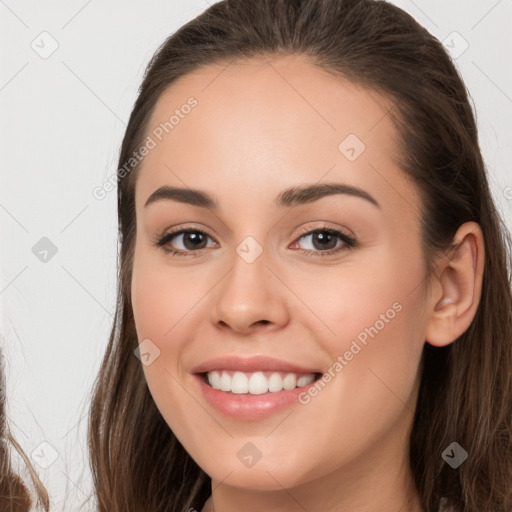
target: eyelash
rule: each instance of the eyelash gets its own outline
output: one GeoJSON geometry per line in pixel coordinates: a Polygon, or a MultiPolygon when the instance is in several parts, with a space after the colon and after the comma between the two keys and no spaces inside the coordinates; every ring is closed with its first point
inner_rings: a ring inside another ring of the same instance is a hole
{"type": "MultiPolygon", "coordinates": [[[[325,251],[312,250],[303,248],[302,252],[307,255],[329,256],[342,250],[353,249],[359,245],[356,239],[336,229],[325,227],[321,227],[313,230],[304,230],[296,240],[297,242],[308,235],[320,232],[327,232],[336,235],[344,242],[343,246],[325,251]]],[[[189,233],[200,233],[207,237],[212,238],[206,231],[196,228],[189,228],[169,232],[162,236],[157,237],[152,243],[155,247],[163,249],[167,254],[171,254],[176,256],[197,257],[201,255],[204,249],[193,251],[184,251],[168,247],[167,244],[176,236],[189,233]]]]}

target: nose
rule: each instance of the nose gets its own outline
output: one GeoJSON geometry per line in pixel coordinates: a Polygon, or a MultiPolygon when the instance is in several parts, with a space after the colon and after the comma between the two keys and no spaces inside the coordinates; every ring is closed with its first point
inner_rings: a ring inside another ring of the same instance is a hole
{"type": "Polygon", "coordinates": [[[256,260],[249,263],[236,252],[233,258],[233,264],[231,268],[219,284],[212,312],[212,321],[218,328],[231,330],[240,334],[247,334],[253,332],[268,332],[284,327],[289,321],[289,314],[286,301],[286,288],[278,277],[276,271],[270,268],[268,259],[264,250],[256,260]]]}

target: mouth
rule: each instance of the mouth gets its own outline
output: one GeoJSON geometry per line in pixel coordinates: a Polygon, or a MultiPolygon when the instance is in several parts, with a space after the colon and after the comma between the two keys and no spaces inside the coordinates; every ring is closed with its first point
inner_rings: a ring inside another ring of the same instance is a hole
{"type": "Polygon", "coordinates": [[[240,420],[248,420],[253,421],[263,419],[286,409],[298,403],[300,394],[306,392],[310,386],[314,386],[316,382],[323,374],[318,368],[308,368],[286,361],[264,356],[241,357],[236,355],[229,355],[207,361],[191,370],[199,386],[200,393],[208,404],[221,414],[240,420]]]}
{"type": "Polygon", "coordinates": [[[313,383],[323,375],[319,372],[307,373],[301,373],[277,371],[261,371],[249,372],[225,370],[217,370],[205,372],[199,374],[205,384],[213,389],[233,394],[242,395],[258,395],[276,393],[283,391],[289,391],[307,386],[313,383]]]}

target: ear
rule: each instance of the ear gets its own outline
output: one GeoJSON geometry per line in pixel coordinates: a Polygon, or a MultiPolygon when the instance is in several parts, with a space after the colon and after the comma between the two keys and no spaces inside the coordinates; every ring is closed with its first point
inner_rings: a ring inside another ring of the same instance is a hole
{"type": "Polygon", "coordinates": [[[480,299],[484,266],[484,243],[483,236],[480,226],[474,222],[467,222],[459,227],[453,239],[455,248],[446,255],[440,256],[437,262],[432,287],[429,316],[426,328],[425,341],[434,346],[444,346],[454,341],[467,330],[475,315],[480,299]]]}

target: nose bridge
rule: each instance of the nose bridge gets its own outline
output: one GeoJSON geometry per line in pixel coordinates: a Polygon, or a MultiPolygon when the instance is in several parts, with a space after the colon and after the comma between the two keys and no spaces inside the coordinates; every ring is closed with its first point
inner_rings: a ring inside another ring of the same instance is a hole
{"type": "Polygon", "coordinates": [[[269,249],[265,247],[254,236],[248,235],[236,247],[232,259],[231,268],[220,284],[220,288],[214,308],[214,323],[223,323],[238,331],[245,331],[258,322],[263,323],[282,323],[286,316],[286,310],[282,293],[272,273],[268,267],[272,266],[269,249]]]}

